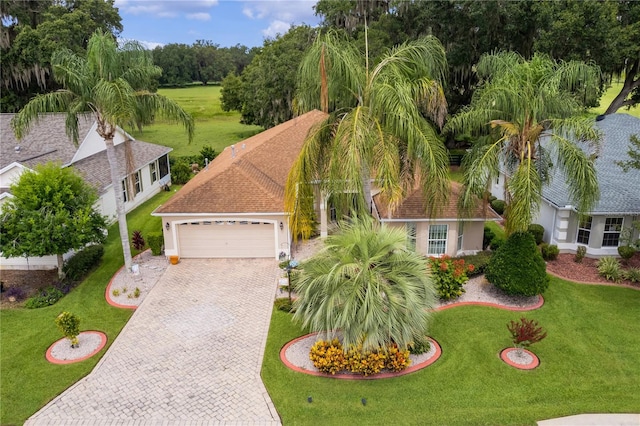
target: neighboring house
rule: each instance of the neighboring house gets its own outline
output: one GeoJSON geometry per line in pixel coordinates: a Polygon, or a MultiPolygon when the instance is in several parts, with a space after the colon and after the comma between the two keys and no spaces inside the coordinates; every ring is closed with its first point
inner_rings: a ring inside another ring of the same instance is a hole
{"type": "Polygon", "coordinates": [[[380,222],[388,226],[405,228],[407,234],[409,247],[424,255],[437,257],[447,255],[452,257],[467,254],[473,254],[483,249],[482,245],[485,220],[500,221],[502,218],[488,206],[484,207],[479,199],[478,206],[466,217],[458,217],[457,203],[462,189],[462,185],[453,181],[447,205],[441,207],[434,217],[425,218],[425,204],[422,190],[418,187],[411,193],[405,199],[391,215],[388,211],[388,207],[378,195],[374,196],[375,211],[380,222]]]}
{"type": "MultiPolygon", "coordinates": [[[[284,191],[289,170],[298,156],[309,130],[326,118],[326,114],[316,110],[295,118],[227,148],[206,168],[199,173],[165,204],[151,214],[162,218],[166,255],[187,258],[247,258],[260,257],[277,259],[283,256],[289,256],[292,239],[288,224],[288,215],[284,210],[284,191]]],[[[491,211],[485,216],[479,208],[469,219],[458,221],[455,207],[460,186],[453,184],[453,194],[448,205],[436,219],[425,219],[421,191],[410,195],[390,219],[385,213],[378,216],[381,222],[394,226],[406,226],[415,230],[416,249],[426,255],[430,245],[433,255],[474,252],[482,249],[483,228],[485,217],[498,221],[500,216],[491,211]]],[[[320,236],[326,236],[332,220],[326,197],[317,197],[316,202],[316,214],[319,220],[320,236]]],[[[378,211],[385,212],[384,207],[377,201],[378,211]]]]}
{"type": "MultiPolygon", "coordinates": [[[[65,113],[44,114],[27,135],[20,141],[16,139],[10,124],[15,114],[0,114],[1,153],[0,162],[0,206],[9,196],[9,187],[21,174],[24,170],[31,170],[37,165],[55,161],[63,167],[73,167],[91,185],[97,190],[99,198],[95,205],[96,209],[110,221],[115,221],[116,216],[114,188],[111,183],[110,170],[106,154],[106,144],[96,131],[96,124],[89,115],[79,121],[79,145],[75,145],[65,132],[65,113]]],[[[114,141],[123,184],[115,190],[122,191],[125,201],[125,211],[130,211],[160,191],[162,187],[170,183],[170,171],[168,157],[171,148],[136,140],[122,129],[118,128],[114,141]],[[125,153],[127,149],[131,150],[130,165],[133,173],[128,177],[125,168],[127,163],[125,153]]],[[[0,268],[26,268],[46,269],[56,267],[57,263],[55,256],[25,259],[21,258],[0,258],[0,268]]]]}
{"type": "MultiPolygon", "coordinates": [[[[587,256],[598,257],[607,255],[618,256],[617,248],[621,243],[620,238],[624,229],[630,229],[632,222],[640,220],[640,170],[632,169],[625,173],[615,162],[627,160],[631,135],[640,135],[640,119],[627,114],[617,113],[599,117],[595,124],[603,133],[603,137],[595,164],[600,190],[600,200],[593,209],[581,221],[575,207],[571,203],[566,183],[558,172],[553,175],[549,184],[543,188],[542,201],[539,213],[532,222],[541,224],[545,228],[544,241],[558,246],[561,252],[575,253],[579,245],[586,246],[587,256]]],[[[492,193],[499,198],[504,199],[503,190],[504,175],[492,186],[492,193]]]]}

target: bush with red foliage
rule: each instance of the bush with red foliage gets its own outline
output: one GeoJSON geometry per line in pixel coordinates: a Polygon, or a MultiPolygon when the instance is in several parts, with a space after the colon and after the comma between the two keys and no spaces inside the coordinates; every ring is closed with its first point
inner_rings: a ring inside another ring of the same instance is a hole
{"type": "Polygon", "coordinates": [[[511,334],[514,345],[519,348],[525,348],[530,346],[531,344],[539,342],[547,336],[547,332],[543,330],[543,329],[536,320],[529,320],[523,316],[519,321],[510,321],[507,327],[511,334]]]}

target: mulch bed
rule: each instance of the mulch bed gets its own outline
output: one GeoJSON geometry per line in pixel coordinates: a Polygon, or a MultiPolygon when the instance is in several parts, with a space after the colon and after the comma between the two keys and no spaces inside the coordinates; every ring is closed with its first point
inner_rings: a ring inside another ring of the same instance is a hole
{"type": "MultiPolygon", "coordinates": [[[[588,258],[584,258],[581,264],[574,261],[574,254],[560,254],[557,260],[547,262],[547,271],[562,278],[572,281],[592,283],[615,284],[611,281],[609,281],[599,275],[596,267],[597,259],[588,258]]],[[[632,268],[640,268],[640,251],[627,261],[621,261],[623,269],[632,268]]],[[[623,280],[618,284],[624,284],[640,288],[640,283],[633,283],[627,280],[623,280]]]]}
{"type": "Polygon", "coordinates": [[[35,295],[40,290],[54,284],[57,280],[57,269],[45,270],[7,270],[3,269],[0,273],[0,279],[3,284],[4,292],[1,293],[0,300],[0,308],[12,308],[21,306],[23,301],[10,302],[6,296],[6,291],[12,287],[21,287],[25,293],[25,299],[35,295]]]}

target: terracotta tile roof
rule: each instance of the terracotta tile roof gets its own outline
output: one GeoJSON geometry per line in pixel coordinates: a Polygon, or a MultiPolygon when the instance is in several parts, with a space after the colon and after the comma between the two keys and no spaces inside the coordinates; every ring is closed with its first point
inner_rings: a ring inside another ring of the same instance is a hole
{"type": "MultiPolygon", "coordinates": [[[[102,151],[72,164],[72,167],[76,169],[84,178],[86,182],[93,186],[100,194],[104,193],[111,183],[110,169],[106,151],[102,151]]],[[[131,149],[133,160],[133,167],[134,171],[138,170],[162,156],[170,152],[173,148],[153,144],[137,140],[131,142],[131,149]]],[[[125,145],[122,143],[115,146],[117,160],[119,167],[119,174],[122,178],[126,177],[125,145]]]]}
{"type": "MultiPolygon", "coordinates": [[[[427,219],[424,199],[422,189],[417,186],[400,205],[393,214],[389,217],[388,205],[383,202],[379,194],[374,196],[374,202],[379,213],[381,220],[388,219],[427,219]]],[[[451,182],[451,191],[446,205],[442,207],[433,219],[458,219],[458,214],[457,203],[462,190],[462,185],[456,182],[451,182]]],[[[477,208],[471,213],[470,218],[475,219],[498,220],[502,218],[488,206],[483,213],[482,201],[478,199],[477,208]]]]}
{"type": "MultiPolygon", "coordinates": [[[[71,161],[78,148],[68,136],[65,131],[65,123],[66,115],[61,113],[42,114],[38,122],[32,126],[30,131],[22,140],[18,141],[11,127],[10,122],[16,114],[2,113],[0,117],[0,169],[16,161],[32,169],[36,165],[46,163],[50,161],[67,164],[71,161]],[[14,150],[17,146],[21,147],[19,151],[14,150]]],[[[79,119],[79,144],[89,131],[94,121],[89,115],[79,119]]]]}
{"type": "Polygon", "coordinates": [[[164,205],[155,210],[160,214],[183,213],[279,213],[284,211],[284,189],[288,172],[299,154],[309,130],[315,125],[326,119],[327,115],[319,111],[314,110],[267,130],[227,148],[212,161],[207,168],[201,171],[164,205]]]}

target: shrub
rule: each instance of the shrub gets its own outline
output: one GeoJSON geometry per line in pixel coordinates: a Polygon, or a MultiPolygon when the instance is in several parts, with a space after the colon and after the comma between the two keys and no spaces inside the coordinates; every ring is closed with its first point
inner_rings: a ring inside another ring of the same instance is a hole
{"type": "Polygon", "coordinates": [[[490,202],[491,206],[495,212],[501,215],[503,214],[506,206],[505,201],[497,199],[494,200],[490,202]]]}
{"type": "Polygon", "coordinates": [[[542,225],[536,224],[530,224],[528,228],[528,232],[532,234],[534,237],[536,244],[536,245],[540,245],[542,242],[544,234],[544,228],[542,225]]]}
{"type": "Polygon", "coordinates": [[[542,243],[540,246],[542,256],[544,260],[556,260],[559,254],[559,248],[555,245],[550,245],[546,243],[542,243]]]}
{"type": "Polygon", "coordinates": [[[148,244],[150,248],[153,255],[156,256],[160,255],[162,252],[163,238],[162,234],[158,233],[154,233],[149,235],[148,234],[147,241],[148,239],[148,244]]]}
{"type": "Polygon", "coordinates": [[[433,281],[440,298],[446,300],[459,297],[464,291],[463,286],[468,280],[467,271],[474,271],[474,265],[466,265],[464,259],[452,259],[446,256],[439,258],[429,257],[429,264],[433,281]]]}
{"type": "Polygon", "coordinates": [[[586,254],[587,249],[586,246],[578,246],[576,253],[574,257],[574,261],[577,263],[582,263],[583,260],[586,254]]]}
{"type": "Polygon", "coordinates": [[[20,301],[24,300],[26,296],[26,292],[23,288],[18,286],[13,286],[15,287],[9,287],[4,294],[5,299],[6,298],[15,298],[15,300],[19,302],[20,301]]]}
{"type": "Polygon", "coordinates": [[[491,241],[490,245],[490,249],[494,252],[495,252],[504,244],[505,240],[501,238],[496,236],[491,241]]]}
{"type": "Polygon", "coordinates": [[[629,268],[628,270],[624,271],[624,278],[632,282],[636,283],[640,282],[640,268],[629,268]]]}
{"type": "Polygon", "coordinates": [[[486,225],[484,226],[483,241],[483,250],[486,250],[490,245],[492,240],[495,238],[495,234],[491,228],[486,225]]]}
{"type": "Polygon", "coordinates": [[[201,157],[201,166],[205,167],[205,158],[209,163],[215,159],[218,154],[217,153],[210,145],[205,145],[207,146],[203,146],[199,153],[201,157]]]}
{"type": "MultiPolygon", "coordinates": [[[[387,351],[386,356],[385,368],[394,372],[404,371],[410,364],[411,362],[409,355],[410,355],[410,350],[403,350],[399,349],[397,345],[394,345],[389,347],[387,351]]],[[[428,340],[426,344],[429,344],[428,340]]]]}
{"type": "Polygon", "coordinates": [[[171,179],[172,183],[180,185],[188,182],[193,175],[189,162],[181,160],[182,161],[175,161],[175,163],[171,165],[171,179]]]}
{"type": "Polygon", "coordinates": [[[91,245],[82,250],[77,253],[65,263],[63,270],[65,273],[67,279],[75,281],[81,281],[100,261],[104,253],[104,249],[102,245],[91,245]]]}
{"type": "Polygon", "coordinates": [[[346,358],[347,369],[353,373],[360,373],[366,376],[379,373],[385,368],[387,357],[383,351],[362,351],[362,347],[358,346],[359,347],[352,347],[347,351],[346,358]]]}
{"type": "Polygon", "coordinates": [[[43,290],[37,295],[28,299],[25,303],[25,307],[29,309],[34,309],[49,306],[55,304],[58,300],[64,296],[61,290],[53,286],[50,286],[43,290]]]}
{"type": "Polygon", "coordinates": [[[341,344],[336,338],[331,341],[327,341],[321,340],[316,342],[312,347],[310,353],[310,359],[318,370],[327,373],[334,374],[337,372],[343,371],[346,367],[346,358],[341,344]]]}
{"type": "Polygon", "coordinates": [[[293,307],[292,302],[289,298],[279,298],[274,301],[274,304],[275,308],[281,311],[289,313],[292,312],[293,307]]]}
{"type": "Polygon", "coordinates": [[[62,312],[55,320],[56,324],[66,338],[70,340],[72,348],[77,347],[78,345],[78,339],[77,337],[80,333],[79,329],[80,319],[75,315],[71,313],[67,312],[62,312]]]}
{"type": "Polygon", "coordinates": [[[140,230],[134,230],[132,234],[132,237],[131,242],[134,249],[138,251],[142,251],[145,248],[146,244],[145,240],[140,230]]]}
{"type": "Polygon", "coordinates": [[[620,256],[625,260],[631,259],[630,258],[634,255],[636,251],[634,247],[630,246],[618,246],[617,250],[620,256]]]}
{"type": "Polygon", "coordinates": [[[426,336],[420,336],[422,337],[415,338],[413,343],[409,345],[408,349],[411,354],[417,355],[425,353],[429,351],[431,347],[431,344],[429,340],[426,336]]]}
{"type": "Polygon", "coordinates": [[[526,232],[517,232],[512,234],[491,258],[487,267],[486,276],[488,280],[506,293],[512,295],[532,296],[543,293],[549,285],[549,279],[546,273],[546,266],[541,254],[538,250],[532,235],[526,232]]]}
{"type": "Polygon", "coordinates": [[[511,334],[514,345],[519,348],[524,348],[528,347],[532,344],[540,341],[548,335],[539,325],[537,321],[533,320],[529,320],[523,317],[518,321],[511,321],[506,325],[511,334]]]}
{"type": "Polygon", "coordinates": [[[363,351],[361,346],[351,346],[345,354],[342,344],[336,338],[331,341],[318,340],[312,347],[309,356],[315,367],[319,370],[326,373],[333,374],[343,371],[348,371],[354,373],[362,374],[366,376],[379,373],[386,368],[392,371],[401,371],[407,368],[410,364],[409,350],[403,350],[394,345],[375,351],[363,351]]]}
{"type": "Polygon", "coordinates": [[[490,259],[492,254],[490,251],[483,251],[475,254],[471,255],[460,256],[459,259],[464,259],[467,264],[472,264],[474,267],[473,271],[467,270],[467,276],[470,277],[478,275],[483,274],[490,259]]]}
{"type": "Polygon", "coordinates": [[[610,281],[619,282],[623,277],[620,263],[618,259],[609,256],[605,256],[598,260],[596,264],[599,275],[610,281]]]}

